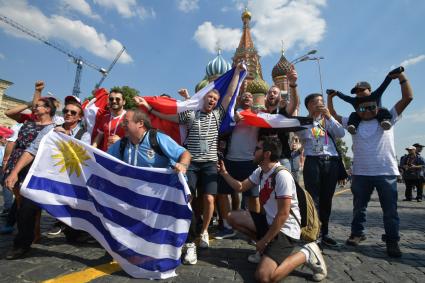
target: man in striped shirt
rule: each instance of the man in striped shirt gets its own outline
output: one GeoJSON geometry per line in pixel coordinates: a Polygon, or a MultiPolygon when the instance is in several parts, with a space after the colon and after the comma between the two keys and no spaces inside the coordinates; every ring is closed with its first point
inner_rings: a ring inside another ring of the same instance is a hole
{"type": "MultiPolygon", "coordinates": [[[[214,211],[214,198],[217,193],[217,180],[218,176],[216,164],[218,160],[217,151],[217,145],[219,129],[238,83],[240,72],[246,68],[241,62],[236,68],[233,77],[219,107],[217,104],[220,98],[220,93],[215,89],[211,90],[204,96],[202,109],[197,111],[190,110],[177,114],[164,114],[154,110],[141,96],[136,99],[139,106],[144,106],[154,115],[162,119],[181,124],[186,124],[188,128],[188,135],[186,141],[186,146],[192,156],[192,161],[187,171],[188,183],[193,197],[197,196],[197,186],[203,197],[203,222],[201,230],[201,234],[200,247],[209,248],[209,242],[208,227],[214,211]],[[198,186],[198,180],[200,181],[198,186]]],[[[195,236],[193,227],[195,218],[193,218],[191,230],[189,236],[188,243],[192,245],[195,236]]],[[[186,260],[185,258],[184,263],[195,264],[197,260],[186,260]]]]}

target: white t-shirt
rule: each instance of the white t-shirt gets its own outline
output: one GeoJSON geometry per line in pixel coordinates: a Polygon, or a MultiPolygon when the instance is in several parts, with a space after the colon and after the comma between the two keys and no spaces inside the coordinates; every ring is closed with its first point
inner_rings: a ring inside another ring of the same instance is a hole
{"type": "Polygon", "coordinates": [[[18,134],[20,130],[20,129],[23,125],[23,123],[19,123],[14,125],[11,127],[11,130],[13,130],[13,135],[8,138],[7,141],[10,142],[16,142],[17,138],[18,138],[18,134]]]}
{"type": "MultiPolygon", "coordinates": [[[[282,170],[278,172],[275,178],[276,185],[273,191],[270,185],[272,181],[270,177],[277,167],[281,165],[278,161],[273,168],[268,172],[263,174],[262,178],[260,181],[261,167],[258,168],[250,175],[249,180],[253,183],[260,186],[260,198],[265,202],[263,206],[265,211],[268,224],[271,225],[278,211],[277,203],[277,199],[287,198],[291,199],[291,209],[299,220],[301,220],[297,197],[295,182],[291,174],[286,170],[282,170]]],[[[281,232],[290,237],[296,239],[300,239],[301,230],[296,219],[290,213],[287,220],[280,229],[281,232]]]]}
{"type": "MultiPolygon", "coordinates": [[[[392,118],[391,123],[393,126],[388,130],[383,130],[378,121],[375,119],[367,121],[361,121],[358,127],[356,135],[352,135],[352,140],[353,144],[352,148],[353,152],[353,175],[372,176],[376,176],[385,175],[390,176],[399,174],[394,143],[394,124],[402,117],[397,115],[395,108],[391,109],[392,118]]],[[[342,123],[345,129],[347,127],[348,117],[342,117],[342,123]]]]}

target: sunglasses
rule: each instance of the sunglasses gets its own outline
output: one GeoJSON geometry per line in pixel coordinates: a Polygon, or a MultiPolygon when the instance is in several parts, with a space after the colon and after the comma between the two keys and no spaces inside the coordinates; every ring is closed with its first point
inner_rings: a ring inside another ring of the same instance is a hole
{"type": "Polygon", "coordinates": [[[264,148],[256,146],[255,148],[255,152],[259,150],[262,150],[264,148]]]}
{"type": "Polygon", "coordinates": [[[359,112],[374,111],[378,108],[377,107],[376,105],[373,105],[369,106],[359,107],[358,110],[359,112]]]}
{"type": "Polygon", "coordinates": [[[65,116],[68,112],[69,113],[73,116],[76,116],[77,115],[77,111],[73,110],[66,109],[62,109],[64,110],[62,111],[65,116]]]}
{"type": "Polygon", "coordinates": [[[113,102],[115,99],[117,102],[121,101],[121,98],[117,97],[110,97],[109,100],[111,102],[113,102]]]}

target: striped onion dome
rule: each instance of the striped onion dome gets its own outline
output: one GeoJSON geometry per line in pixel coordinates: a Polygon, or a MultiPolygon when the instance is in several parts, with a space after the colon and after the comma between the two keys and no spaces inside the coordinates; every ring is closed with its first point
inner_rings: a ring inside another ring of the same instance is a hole
{"type": "Polygon", "coordinates": [[[222,56],[221,54],[221,50],[219,48],[217,56],[207,64],[206,69],[206,73],[208,77],[219,76],[225,73],[231,69],[232,68],[231,64],[226,61],[222,56]]]}
{"type": "Polygon", "coordinates": [[[277,77],[286,75],[289,71],[291,67],[291,65],[289,61],[287,60],[282,51],[282,54],[279,61],[278,62],[274,67],[272,70],[272,78],[276,78],[277,77]]]}

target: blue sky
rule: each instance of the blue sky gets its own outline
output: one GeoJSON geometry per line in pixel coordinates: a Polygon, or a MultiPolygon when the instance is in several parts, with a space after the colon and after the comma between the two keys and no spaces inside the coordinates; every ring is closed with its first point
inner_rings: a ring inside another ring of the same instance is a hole
{"type": "MultiPolygon", "coordinates": [[[[301,0],[225,1],[167,0],[147,1],[125,0],[0,0],[0,12],[51,40],[56,42],[100,67],[107,68],[122,46],[126,46],[127,50],[104,83],[104,87],[109,88],[116,85],[128,85],[137,89],[144,95],[158,95],[165,92],[175,96],[178,88],[187,87],[193,93],[194,86],[204,77],[206,64],[216,56],[216,46],[222,47],[224,59],[230,60],[239,41],[242,25],[240,16],[245,4],[253,14],[251,24],[254,43],[262,56],[261,61],[265,81],[271,83],[271,70],[280,57],[281,41],[284,41],[285,55],[289,60],[302,55],[312,49],[318,49],[317,55],[326,58],[320,62],[324,88],[336,88],[348,94],[355,81],[367,80],[376,88],[390,69],[403,63],[414,90],[415,99],[404,113],[404,117],[396,126],[396,147],[398,155],[405,154],[404,148],[415,142],[425,143],[425,132],[423,126],[425,115],[425,99],[423,95],[425,88],[425,37],[423,36],[425,1],[409,0],[384,0],[362,1],[334,0],[301,0]]],[[[29,100],[33,92],[34,81],[41,79],[46,80],[46,89],[61,99],[72,92],[76,66],[64,55],[40,42],[27,37],[20,32],[0,22],[0,78],[15,83],[7,92],[9,96],[29,100]]],[[[299,76],[299,88],[302,100],[307,94],[320,91],[318,67],[313,60],[296,65],[299,76]]],[[[86,97],[100,78],[100,73],[84,66],[81,84],[82,97],[86,97]]],[[[390,109],[401,96],[399,83],[395,80],[384,94],[383,105],[390,109]]],[[[336,100],[336,108],[339,113],[348,115],[352,110],[346,103],[336,100]]],[[[351,139],[348,133],[345,141],[350,145],[351,139]]],[[[306,111],[303,106],[301,113],[305,115],[306,111]]]]}

